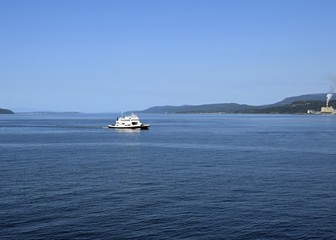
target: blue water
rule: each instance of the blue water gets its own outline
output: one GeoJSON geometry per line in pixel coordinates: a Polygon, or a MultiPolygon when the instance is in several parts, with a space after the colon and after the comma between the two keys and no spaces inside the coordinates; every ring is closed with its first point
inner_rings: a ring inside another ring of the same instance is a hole
{"type": "Polygon", "coordinates": [[[150,130],[136,131],[126,131],[104,128],[115,121],[116,115],[62,114],[44,115],[0,115],[0,239],[336,239],[336,116],[280,115],[140,115],[143,122],[151,124],[150,130]]]}

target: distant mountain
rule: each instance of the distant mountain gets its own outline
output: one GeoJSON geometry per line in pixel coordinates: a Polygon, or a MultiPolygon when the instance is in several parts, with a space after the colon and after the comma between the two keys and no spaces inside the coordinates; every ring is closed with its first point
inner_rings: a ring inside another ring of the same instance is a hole
{"type": "Polygon", "coordinates": [[[294,103],[292,102],[305,101],[325,101],[326,99],[326,94],[318,93],[320,94],[309,94],[297,96],[285,98],[285,99],[277,103],[273,104],[274,105],[279,106],[294,103]]]}
{"type": "MultiPolygon", "coordinates": [[[[265,108],[256,108],[242,113],[264,113],[283,114],[300,114],[307,113],[307,109],[308,110],[320,111],[322,106],[323,108],[326,104],[326,101],[296,101],[289,104],[283,105],[274,106],[265,108]]],[[[336,106],[336,101],[332,100],[329,102],[329,106],[336,106]]]]}
{"type": "Polygon", "coordinates": [[[221,104],[216,104],[194,105],[172,106],[164,106],[152,107],[146,110],[142,111],[144,113],[206,113],[219,113],[217,112],[225,113],[229,113],[243,111],[254,108],[254,106],[247,105],[243,104],[229,103],[225,103],[221,104]]]}
{"type": "Polygon", "coordinates": [[[10,110],[6,109],[1,109],[0,107],[0,114],[14,114],[14,112],[10,110]]]}
{"type": "MultiPolygon", "coordinates": [[[[145,113],[306,113],[308,109],[319,111],[321,107],[325,105],[326,94],[308,94],[299,96],[289,97],[279,102],[273,104],[257,106],[248,105],[244,104],[230,103],[208,104],[202,105],[194,105],[172,106],[157,106],[149,108],[140,112],[145,113]]],[[[330,103],[331,105],[335,102],[331,101],[330,103]]]]}

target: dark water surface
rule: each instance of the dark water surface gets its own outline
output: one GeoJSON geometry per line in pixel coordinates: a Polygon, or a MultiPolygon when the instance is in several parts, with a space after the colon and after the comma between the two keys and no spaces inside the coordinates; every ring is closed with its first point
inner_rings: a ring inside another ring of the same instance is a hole
{"type": "Polygon", "coordinates": [[[104,128],[107,124],[113,123],[116,115],[92,115],[86,114],[64,115],[0,115],[0,239],[336,239],[336,116],[276,115],[140,115],[142,121],[152,125],[149,131],[123,131],[104,128]]]}

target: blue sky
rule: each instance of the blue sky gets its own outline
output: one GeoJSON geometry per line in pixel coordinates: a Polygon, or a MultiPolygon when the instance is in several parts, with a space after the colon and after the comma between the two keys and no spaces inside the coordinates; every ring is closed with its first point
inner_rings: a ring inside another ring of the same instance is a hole
{"type": "Polygon", "coordinates": [[[95,0],[90,1],[80,0],[50,0],[32,1],[2,0],[0,4],[0,88],[0,107],[16,110],[39,110],[95,112],[115,112],[121,110],[140,110],[159,105],[178,105],[234,102],[257,105],[273,103],[294,95],[327,92],[336,78],[336,1],[332,0],[264,0],[235,1],[221,0],[164,0],[160,1],[138,0],[129,1],[95,0]]]}

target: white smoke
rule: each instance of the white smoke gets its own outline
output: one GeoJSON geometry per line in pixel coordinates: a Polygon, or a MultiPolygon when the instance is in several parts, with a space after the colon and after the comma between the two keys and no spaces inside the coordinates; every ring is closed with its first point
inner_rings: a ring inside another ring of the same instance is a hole
{"type": "Polygon", "coordinates": [[[328,108],[329,102],[330,100],[333,95],[332,93],[328,93],[327,96],[326,105],[328,108]]]}
{"type": "Polygon", "coordinates": [[[329,93],[326,95],[327,100],[326,101],[326,105],[328,108],[329,102],[331,99],[333,95],[334,90],[333,87],[330,87],[329,93]]]}
{"type": "Polygon", "coordinates": [[[329,90],[326,96],[326,105],[328,108],[329,104],[329,103],[332,97],[334,92],[334,88],[336,88],[336,77],[335,75],[331,75],[326,78],[328,79],[330,83],[329,87],[330,86],[329,90]]]}

